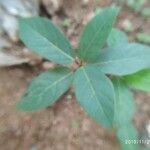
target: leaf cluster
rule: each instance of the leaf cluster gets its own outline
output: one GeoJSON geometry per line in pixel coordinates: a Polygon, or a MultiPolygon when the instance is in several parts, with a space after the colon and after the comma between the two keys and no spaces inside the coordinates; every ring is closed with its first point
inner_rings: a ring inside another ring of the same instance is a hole
{"type": "Polygon", "coordinates": [[[22,99],[17,105],[18,108],[24,111],[35,111],[51,105],[55,102],[73,85],[78,102],[91,117],[97,122],[105,127],[112,127],[116,130],[123,149],[136,149],[135,146],[125,147],[124,141],[127,137],[133,139],[137,136],[135,129],[132,124],[132,120],[134,112],[134,107],[133,96],[129,87],[145,91],[150,91],[150,47],[136,43],[129,43],[128,39],[125,33],[117,29],[113,28],[116,18],[119,12],[117,8],[113,6],[105,9],[96,15],[85,27],[80,39],[77,51],[73,51],[72,47],[67,38],[63,34],[51,21],[44,18],[38,17],[20,19],[19,27],[20,31],[20,37],[27,47],[44,58],[57,64],[63,66],[44,72],[32,81],[22,99]],[[74,65],[78,66],[74,70],[67,66],[74,66],[74,65]]]}

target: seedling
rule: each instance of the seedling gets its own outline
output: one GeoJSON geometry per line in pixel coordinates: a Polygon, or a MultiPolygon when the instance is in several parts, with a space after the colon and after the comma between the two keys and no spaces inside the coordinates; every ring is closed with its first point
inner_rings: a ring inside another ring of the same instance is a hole
{"type": "Polygon", "coordinates": [[[136,12],[140,12],[141,11],[143,6],[146,2],[148,0],[127,0],[127,5],[136,12]]]}
{"type": "Polygon", "coordinates": [[[150,16],[150,8],[149,7],[147,8],[143,8],[142,12],[141,13],[143,17],[145,17],[149,18],[150,16]]]}
{"type": "Polygon", "coordinates": [[[67,18],[66,18],[63,23],[63,25],[65,28],[69,28],[71,25],[71,20],[67,18]]]}
{"type": "Polygon", "coordinates": [[[138,33],[136,38],[137,38],[138,41],[142,43],[149,44],[150,44],[150,35],[145,33],[138,33]]]}
{"type": "Polygon", "coordinates": [[[105,127],[113,128],[117,133],[118,138],[121,144],[122,149],[126,150],[130,148],[137,150],[137,145],[126,144],[124,139],[134,140],[138,137],[135,129],[132,124],[132,119],[134,112],[134,105],[132,93],[129,89],[130,86],[141,90],[148,91],[150,90],[150,86],[148,82],[150,79],[150,47],[141,44],[133,43],[129,43],[126,34],[117,29],[112,28],[118,14],[118,10],[115,6],[110,8],[106,8],[99,13],[86,25],[81,37],[77,51],[73,51],[72,47],[67,39],[57,27],[49,20],[39,17],[21,19],[19,24],[20,32],[20,37],[27,47],[44,58],[62,66],[56,67],[55,69],[44,72],[32,81],[22,99],[17,105],[18,109],[25,111],[36,111],[50,106],[60,98],[69,88],[73,84],[77,100],[83,109],[98,123],[105,127]]]}

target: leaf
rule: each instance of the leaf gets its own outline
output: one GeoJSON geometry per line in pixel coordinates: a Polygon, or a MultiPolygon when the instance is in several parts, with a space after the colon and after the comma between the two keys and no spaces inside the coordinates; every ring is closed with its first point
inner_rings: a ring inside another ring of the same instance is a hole
{"type": "Polygon", "coordinates": [[[74,61],[72,49],[70,45],[70,44],[66,38],[54,24],[50,21],[46,19],[39,17],[31,17],[33,18],[24,19],[20,19],[19,26],[20,37],[25,44],[28,48],[32,49],[32,51],[49,60],[62,65],[70,64],[74,61]]]}
{"type": "Polygon", "coordinates": [[[21,58],[7,54],[2,51],[0,51],[0,67],[4,67],[9,66],[18,65],[29,62],[29,59],[25,58],[21,58]]]}
{"type": "Polygon", "coordinates": [[[108,74],[119,75],[124,75],[131,74],[136,72],[150,67],[150,47],[140,44],[134,43],[132,44],[127,44],[118,46],[114,48],[110,48],[106,49],[99,55],[99,59],[96,61],[95,65],[98,65],[101,69],[101,71],[108,74]]]}
{"type": "Polygon", "coordinates": [[[150,90],[150,69],[146,70],[143,70],[134,74],[129,75],[124,77],[124,79],[127,83],[127,84],[133,88],[144,91],[149,92],[150,90]]]}
{"type": "Polygon", "coordinates": [[[107,39],[114,23],[117,15],[118,13],[118,9],[115,7],[111,7],[105,9],[100,13],[93,18],[86,26],[84,30],[80,39],[79,45],[78,50],[79,48],[78,54],[81,59],[88,61],[94,61],[97,56],[97,55],[103,46],[104,46],[107,39]]]}
{"type": "Polygon", "coordinates": [[[144,4],[145,4],[146,0],[127,0],[127,5],[136,12],[140,12],[141,11],[144,4]]]}
{"type": "Polygon", "coordinates": [[[109,47],[114,47],[119,46],[119,45],[128,43],[128,38],[126,34],[122,31],[118,29],[114,28],[114,30],[113,28],[107,40],[107,43],[109,47]]]}
{"type": "Polygon", "coordinates": [[[120,128],[119,128],[117,132],[117,136],[121,146],[121,150],[138,150],[138,146],[137,142],[136,144],[134,143],[138,140],[137,133],[137,132],[135,128],[132,124],[133,123],[129,123],[127,124],[126,124],[120,128]]]}
{"type": "Polygon", "coordinates": [[[21,101],[17,104],[18,109],[25,111],[35,111],[44,108],[53,104],[60,96],[66,92],[71,84],[73,77],[73,73],[69,70],[65,68],[59,68],[54,70],[45,72],[40,75],[35,79],[34,79],[30,85],[21,101]]]}
{"type": "Polygon", "coordinates": [[[142,9],[141,13],[143,17],[148,17],[146,18],[150,17],[150,10],[149,6],[145,8],[144,6],[143,11],[142,9]]]}
{"type": "Polygon", "coordinates": [[[150,44],[150,35],[145,33],[138,33],[136,38],[137,38],[138,41],[142,43],[149,44],[150,44]]]}
{"type": "Polygon", "coordinates": [[[113,83],[115,91],[115,107],[114,124],[115,127],[122,126],[125,124],[126,124],[131,121],[134,113],[135,108],[134,107],[134,100],[133,96],[131,92],[128,88],[128,87],[123,80],[122,80],[118,78],[115,78],[111,81],[113,81],[113,83]]]}
{"type": "Polygon", "coordinates": [[[106,127],[111,127],[113,122],[114,112],[114,91],[113,86],[110,80],[100,71],[99,67],[95,67],[91,65],[86,65],[88,66],[84,66],[77,70],[76,74],[75,72],[74,84],[76,96],[79,103],[89,115],[99,123],[106,127]]]}

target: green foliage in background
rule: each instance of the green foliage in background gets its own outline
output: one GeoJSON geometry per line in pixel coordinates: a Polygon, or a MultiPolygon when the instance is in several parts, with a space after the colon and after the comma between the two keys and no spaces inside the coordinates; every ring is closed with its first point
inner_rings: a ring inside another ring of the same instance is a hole
{"type": "Polygon", "coordinates": [[[149,44],[150,44],[150,35],[145,33],[138,33],[137,36],[137,40],[142,43],[149,44]]]}
{"type": "Polygon", "coordinates": [[[127,0],[126,3],[127,1],[127,5],[135,11],[138,12],[140,12],[143,6],[147,1],[148,0],[127,0]]]}
{"type": "Polygon", "coordinates": [[[121,145],[121,149],[126,150],[137,150],[138,145],[129,145],[125,143],[125,139],[132,140],[137,140],[137,135],[136,130],[132,124],[132,120],[135,109],[133,97],[130,87],[141,90],[148,91],[150,90],[150,84],[148,84],[150,79],[150,47],[142,44],[134,43],[129,43],[126,34],[117,29],[113,28],[119,10],[114,6],[102,10],[86,25],[80,39],[76,55],[68,40],[58,28],[49,20],[39,17],[21,19],[19,24],[20,32],[20,37],[27,47],[44,58],[58,64],[59,67],[55,69],[43,73],[33,80],[29,86],[22,99],[17,104],[18,109],[25,111],[36,111],[51,105],[55,102],[68,90],[70,86],[73,86],[75,90],[75,94],[78,102],[89,115],[98,123],[106,127],[112,128],[116,131],[118,139],[121,145]],[[76,66],[78,67],[71,67],[76,66]]]}

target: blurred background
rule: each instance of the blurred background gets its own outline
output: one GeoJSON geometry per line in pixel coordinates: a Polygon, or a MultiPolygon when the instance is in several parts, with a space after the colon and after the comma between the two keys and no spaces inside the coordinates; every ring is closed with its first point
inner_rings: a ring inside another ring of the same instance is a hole
{"type": "MultiPolygon", "coordinates": [[[[18,35],[18,20],[20,17],[43,16],[50,19],[61,28],[70,40],[74,48],[76,48],[82,30],[85,24],[97,13],[103,9],[103,7],[109,6],[113,4],[120,6],[122,8],[116,24],[117,27],[125,31],[129,36],[129,41],[137,41],[145,44],[150,45],[150,0],[0,0],[0,150],[119,150],[119,146],[116,138],[113,132],[103,128],[87,116],[77,103],[72,90],[70,91],[63,96],[54,106],[35,113],[25,113],[17,111],[15,107],[16,102],[20,99],[26,88],[34,76],[38,75],[41,72],[53,67],[53,64],[44,60],[27,49],[20,41],[18,35]]],[[[139,139],[150,139],[150,93],[148,94],[140,91],[135,93],[136,103],[136,111],[134,119],[135,126],[138,130],[139,139]]],[[[150,145],[140,145],[144,148],[150,149],[150,145]]]]}

